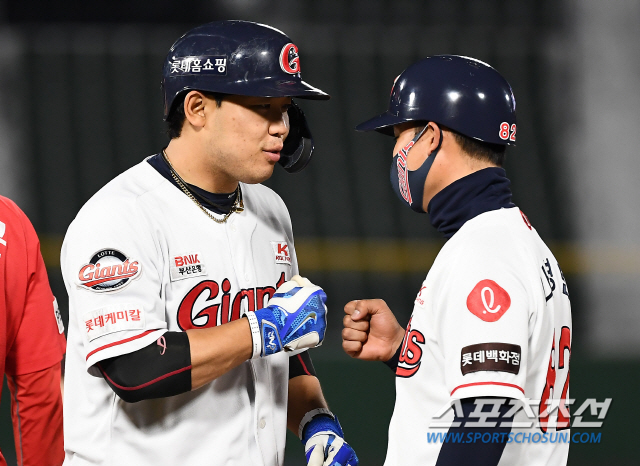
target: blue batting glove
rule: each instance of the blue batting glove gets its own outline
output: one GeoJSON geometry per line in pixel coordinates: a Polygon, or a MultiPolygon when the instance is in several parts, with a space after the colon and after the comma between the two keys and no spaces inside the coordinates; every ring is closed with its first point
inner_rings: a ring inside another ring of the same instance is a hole
{"type": "Polygon", "coordinates": [[[326,295],[321,288],[313,284],[307,279],[297,275],[280,286],[264,308],[248,314],[254,340],[254,356],[267,356],[284,350],[291,351],[320,346],[325,336],[326,326],[326,295]]]}
{"type": "Polygon", "coordinates": [[[334,419],[327,415],[318,415],[308,422],[303,431],[302,443],[305,445],[305,452],[307,460],[307,466],[357,466],[359,461],[354,451],[349,444],[345,442],[343,432],[337,418],[334,419]]]}

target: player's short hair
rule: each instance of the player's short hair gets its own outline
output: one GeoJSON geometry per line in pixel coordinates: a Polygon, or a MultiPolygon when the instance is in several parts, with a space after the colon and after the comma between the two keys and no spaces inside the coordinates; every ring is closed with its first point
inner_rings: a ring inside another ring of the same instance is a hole
{"type": "MultiPolygon", "coordinates": [[[[184,101],[185,97],[189,91],[185,91],[174,99],[171,111],[165,120],[166,126],[165,130],[170,139],[174,139],[180,136],[186,118],[184,111],[184,101]]],[[[217,107],[220,107],[225,94],[208,92],[199,90],[199,92],[206,96],[215,100],[217,107]]]]}
{"type": "Polygon", "coordinates": [[[460,147],[462,151],[470,157],[479,160],[488,162],[499,167],[503,167],[506,159],[506,145],[494,144],[481,141],[471,138],[446,127],[440,127],[452,133],[456,142],[460,147]]]}

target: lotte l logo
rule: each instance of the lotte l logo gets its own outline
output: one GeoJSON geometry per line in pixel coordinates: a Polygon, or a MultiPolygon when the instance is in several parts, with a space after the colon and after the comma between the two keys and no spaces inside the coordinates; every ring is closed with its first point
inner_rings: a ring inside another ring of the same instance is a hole
{"type": "Polygon", "coordinates": [[[467,299],[467,307],[471,313],[486,322],[494,322],[500,319],[509,308],[511,304],[511,300],[509,294],[493,280],[481,280],[472,290],[467,299]]]}

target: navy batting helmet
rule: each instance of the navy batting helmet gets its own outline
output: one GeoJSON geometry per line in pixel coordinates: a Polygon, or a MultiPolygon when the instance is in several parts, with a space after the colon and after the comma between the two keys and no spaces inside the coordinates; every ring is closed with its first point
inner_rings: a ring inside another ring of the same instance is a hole
{"type": "MultiPolygon", "coordinates": [[[[192,90],[226,94],[267,97],[293,97],[307,99],[325,100],[331,98],[328,94],[302,81],[300,59],[297,46],[284,33],[270,26],[245,21],[232,20],[208,23],[187,32],[172,45],[164,62],[162,74],[162,88],[164,96],[164,120],[173,110],[176,99],[180,94],[192,90]]],[[[307,165],[313,151],[313,141],[302,110],[294,104],[289,111],[291,129],[281,153],[280,163],[288,172],[298,172],[307,165]]]]}
{"type": "Polygon", "coordinates": [[[375,131],[393,136],[393,126],[408,121],[432,121],[474,139],[489,143],[504,145],[515,145],[516,135],[516,108],[515,99],[510,85],[495,69],[483,62],[472,58],[452,55],[438,55],[425,58],[410,66],[397,77],[391,93],[388,111],[356,126],[356,131],[375,131]]]}

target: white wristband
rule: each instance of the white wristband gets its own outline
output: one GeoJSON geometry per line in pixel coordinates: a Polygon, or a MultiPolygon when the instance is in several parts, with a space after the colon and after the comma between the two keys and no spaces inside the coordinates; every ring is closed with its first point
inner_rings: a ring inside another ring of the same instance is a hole
{"type": "Polygon", "coordinates": [[[320,414],[324,414],[330,416],[335,421],[335,416],[329,409],[323,408],[317,408],[306,413],[303,417],[300,423],[299,428],[298,436],[302,441],[302,436],[304,428],[314,417],[320,414]]]}
{"type": "Polygon", "coordinates": [[[262,344],[262,339],[261,335],[260,328],[257,318],[254,312],[247,312],[245,315],[249,321],[252,339],[253,347],[252,355],[251,359],[257,358],[261,356],[262,344]]]}

